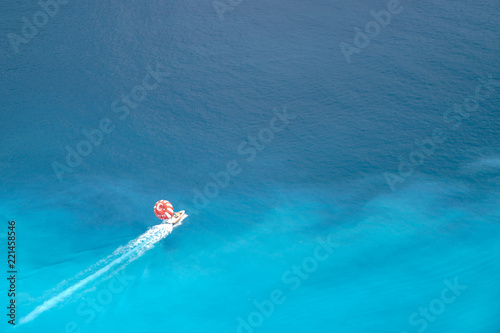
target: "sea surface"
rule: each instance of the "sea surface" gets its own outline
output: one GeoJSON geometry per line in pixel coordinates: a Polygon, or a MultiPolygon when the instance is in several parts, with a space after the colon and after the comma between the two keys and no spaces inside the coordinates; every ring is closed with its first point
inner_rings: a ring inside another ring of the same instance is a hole
{"type": "Polygon", "coordinates": [[[495,333],[500,332],[500,112],[500,25],[498,0],[414,1],[185,0],[157,1],[5,1],[0,4],[0,182],[1,332],[49,332],[57,333],[110,332],[303,333],[412,332],[495,333]],[[170,230],[155,217],[152,208],[158,199],[170,200],[176,210],[185,209],[189,217],[180,225],[170,230]],[[10,269],[7,265],[8,221],[15,221],[15,297],[8,297],[10,269]],[[9,300],[15,299],[15,326],[8,323],[9,300]]]}

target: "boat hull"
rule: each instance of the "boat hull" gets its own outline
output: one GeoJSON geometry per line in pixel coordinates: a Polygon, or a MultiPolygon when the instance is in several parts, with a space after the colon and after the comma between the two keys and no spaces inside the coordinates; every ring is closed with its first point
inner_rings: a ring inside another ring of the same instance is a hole
{"type": "Polygon", "coordinates": [[[185,212],[183,209],[182,211],[176,212],[170,219],[164,220],[163,219],[163,223],[172,224],[179,224],[189,215],[185,214],[185,212]],[[179,216],[176,216],[177,215],[179,216]]]}

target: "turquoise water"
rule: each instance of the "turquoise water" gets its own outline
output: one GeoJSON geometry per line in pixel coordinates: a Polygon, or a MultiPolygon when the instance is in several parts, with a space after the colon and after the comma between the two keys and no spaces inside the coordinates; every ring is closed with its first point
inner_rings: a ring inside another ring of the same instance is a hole
{"type": "MultiPolygon", "coordinates": [[[[23,16],[33,22],[41,7],[36,3],[7,2],[1,6],[1,68],[0,176],[1,247],[6,249],[8,220],[16,220],[16,326],[10,325],[4,313],[1,331],[34,332],[286,332],[498,332],[500,325],[499,197],[500,153],[498,108],[500,104],[498,10],[495,1],[438,1],[420,3],[404,1],[395,9],[385,1],[332,2],[268,1],[236,2],[221,15],[221,2],[176,1],[148,3],[64,3],[33,36],[16,45],[11,34],[23,35],[23,16]],[[356,30],[375,20],[371,13],[393,8],[390,22],[384,21],[377,36],[346,58],[341,45],[356,47],[356,30]],[[176,210],[185,209],[190,216],[174,230],[158,230],[153,204],[160,199],[170,200],[176,210]]],[[[2,304],[8,304],[8,284],[4,278],[2,304]]]]}

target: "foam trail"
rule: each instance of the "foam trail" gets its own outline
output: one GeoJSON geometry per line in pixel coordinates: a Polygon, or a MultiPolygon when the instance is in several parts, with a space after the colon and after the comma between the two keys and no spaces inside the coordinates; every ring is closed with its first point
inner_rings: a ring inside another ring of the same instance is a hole
{"type": "Polygon", "coordinates": [[[101,260],[96,264],[90,267],[76,276],[82,277],[88,275],[56,295],[35,308],[32,312],[20,319],[19,324],[23,324],[33,320],[43,313],[59,304],[90,283],[94,281],[123,262],[123,265],[118,267],[121,269],[141,256],[148,250],[152,248],[156,243],[170,234],[173,230],[173,228],[179,226],[181,222],[174,225],[168,224],[160,224],[153,227],[137,238],[131,241],[126,245],[118,248],[109,256],[101,260]]]}

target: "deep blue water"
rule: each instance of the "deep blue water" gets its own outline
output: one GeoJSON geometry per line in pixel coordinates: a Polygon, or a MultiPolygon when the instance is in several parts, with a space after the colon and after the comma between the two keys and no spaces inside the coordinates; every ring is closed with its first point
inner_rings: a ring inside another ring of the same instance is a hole
{"type": "Polygon", "coordinates": [[[233,1],[69,2],[47,16],[36,1],[23,2],[11,0],[0,4],[0,113],[0,208],[2,256],[7,257],[7,220],[16,220],[16,326],[7,323],[8,281],[2,283],[2,332],[290,332],[498,332],[500,328],[499,192],[500,170],[500,59],[498,1],[389,1],[233,1]],[[156,200],[165,198],[191,215],[167,237],[134,252],[112,253],[160,222],[152,212],[156,200]],[[356,31],[375,19],[370,13],[391,10],[391,19],[381,18],[378,35],[346,58],[341,45],[355,47],[356,31]],[[95,144],[85,143],[86,133],[94,133],[95,144]],[[222,3],[235,5],[219,16],[222,3]],[[221,185],[214,185],[213,174],[221,176],[221,185]],[[223,173],[233,171],[226,186],[223,173]],[[77,152],[67,161],[68,150],[77,152]],[[260,137],[254,147],[250,137],[260,137]]]}

